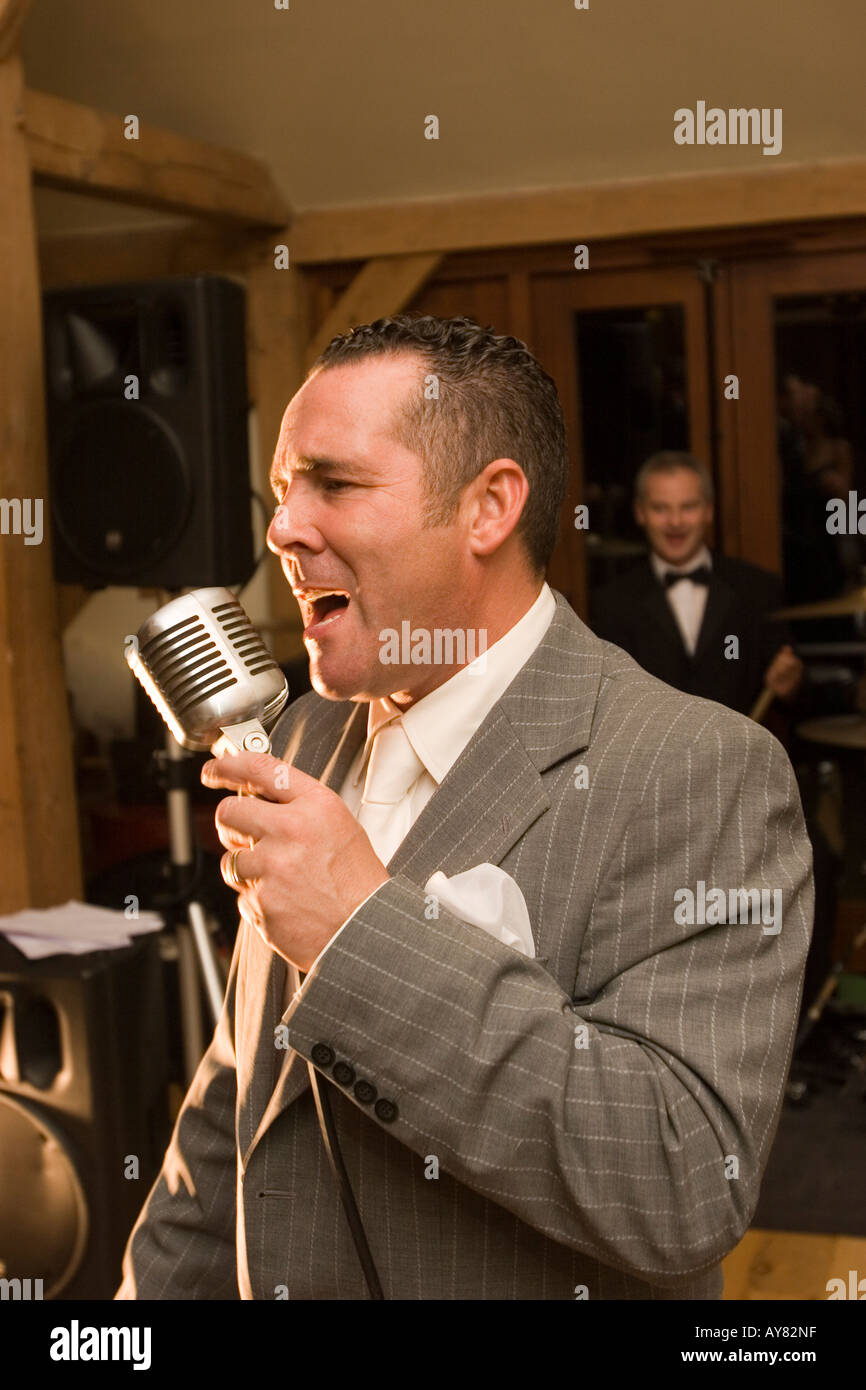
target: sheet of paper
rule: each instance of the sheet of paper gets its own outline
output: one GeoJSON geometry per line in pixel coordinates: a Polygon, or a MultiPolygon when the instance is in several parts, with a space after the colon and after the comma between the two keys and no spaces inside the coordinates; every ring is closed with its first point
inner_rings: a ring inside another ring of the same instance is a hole
{"type": "Polygon", "coordinates": [[[136,916],[127,916],[125,912],[73,901],[47,909],[27,909],[0,918],[0,933],[30,959],[40,959],[53,954],[83,954],[90,951],[128,947],[136,935],[162,930],[163,919],[155,912],[141,912],[136,916]]]}
{"type": "Polygon", "coordinates": [[[6,939],[29,959],[35,960],[58,954],[69,954],[78,955],[100,950],[113,949],[132,944],[132,938],[90,941],[82,940],[63,940],[56,938],[27,935],[17,935],[10,932],[3,932],[6,939]]]}

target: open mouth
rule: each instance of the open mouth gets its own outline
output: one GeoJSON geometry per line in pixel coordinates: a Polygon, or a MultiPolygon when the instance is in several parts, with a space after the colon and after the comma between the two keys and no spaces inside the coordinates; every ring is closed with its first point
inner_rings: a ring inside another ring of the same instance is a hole
{"type": "Polygon", "coordinates": [[[304,629],[307,633],[335,622],[349,606],[350,596],[343,590],[307,589],[302,591],[296,591],[296,596],[300,601],[305,622],[304,629]]]}

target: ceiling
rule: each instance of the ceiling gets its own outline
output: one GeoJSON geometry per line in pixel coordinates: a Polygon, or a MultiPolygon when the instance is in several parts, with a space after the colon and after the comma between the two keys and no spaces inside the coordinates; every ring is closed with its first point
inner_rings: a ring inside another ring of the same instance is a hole
{"type": "MultiPolygon", "coordinates": [[[[23,29],[22,52],[29,86],[262,157],[294,209],[581,183],[695,170],[764,166],[866,154],[866,104],[862,99],[865,22],[862,0],[664,0],[588,0],[588,10],[575,10],[573,0],[294,0],[286,11],[265,0],[35,0],[23,29]],[[783,147],[778,157],[742,146],[679,146],[673,141],[674,110],[701,100],[712,106],[783,108],[783,147]],[[439,140],[424,139],[425,116],[439,117],[439,140]]],[[[36,214],[42,231],[160,221],[156,214],[39,189],[36,214]]]]}

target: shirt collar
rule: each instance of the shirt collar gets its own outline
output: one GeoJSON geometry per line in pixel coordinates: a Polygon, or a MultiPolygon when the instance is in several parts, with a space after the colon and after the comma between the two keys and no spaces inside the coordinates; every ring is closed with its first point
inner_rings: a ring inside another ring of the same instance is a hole
{"type": "Polygon", "coordinates": [[[401,715],[405,732],[416,753],[437,784],[441,782],[491,710],[541,641],[552,620],[557,604],[546,581],[529,609],[502,637],[472,662],[462,668],[440,686],[404,711],[388,696],[375,698],[369,703],[365,763],[374,734],[382,727],[401,715]]]}
{"type": "Polygon", "coordinates": [[[712,555],[705,544],[701,549],[687,564],[679,566],[672,565],[665,561],[653,551],[650,556],[651,565],[659,581],[663,583],[665,574],[669,572],[682,574],[704,565],[712,570],[712,555]]]}

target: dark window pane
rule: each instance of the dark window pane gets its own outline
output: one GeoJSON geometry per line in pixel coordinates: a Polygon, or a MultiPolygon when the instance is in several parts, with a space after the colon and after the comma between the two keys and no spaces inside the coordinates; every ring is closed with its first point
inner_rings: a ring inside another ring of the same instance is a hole
{"type": "Polygon", "coordinates": [[[632,516],[632,491],[635,474],[646,458],[660,449],[688,449],[689,431],[685,369],[685,313],[681,305],[657,306],[578,311],[575,315],[584,478],[583,499],[589,506],[588,577],[591,590],[628,566],[644,548],[643,535],[632,516]]]}

